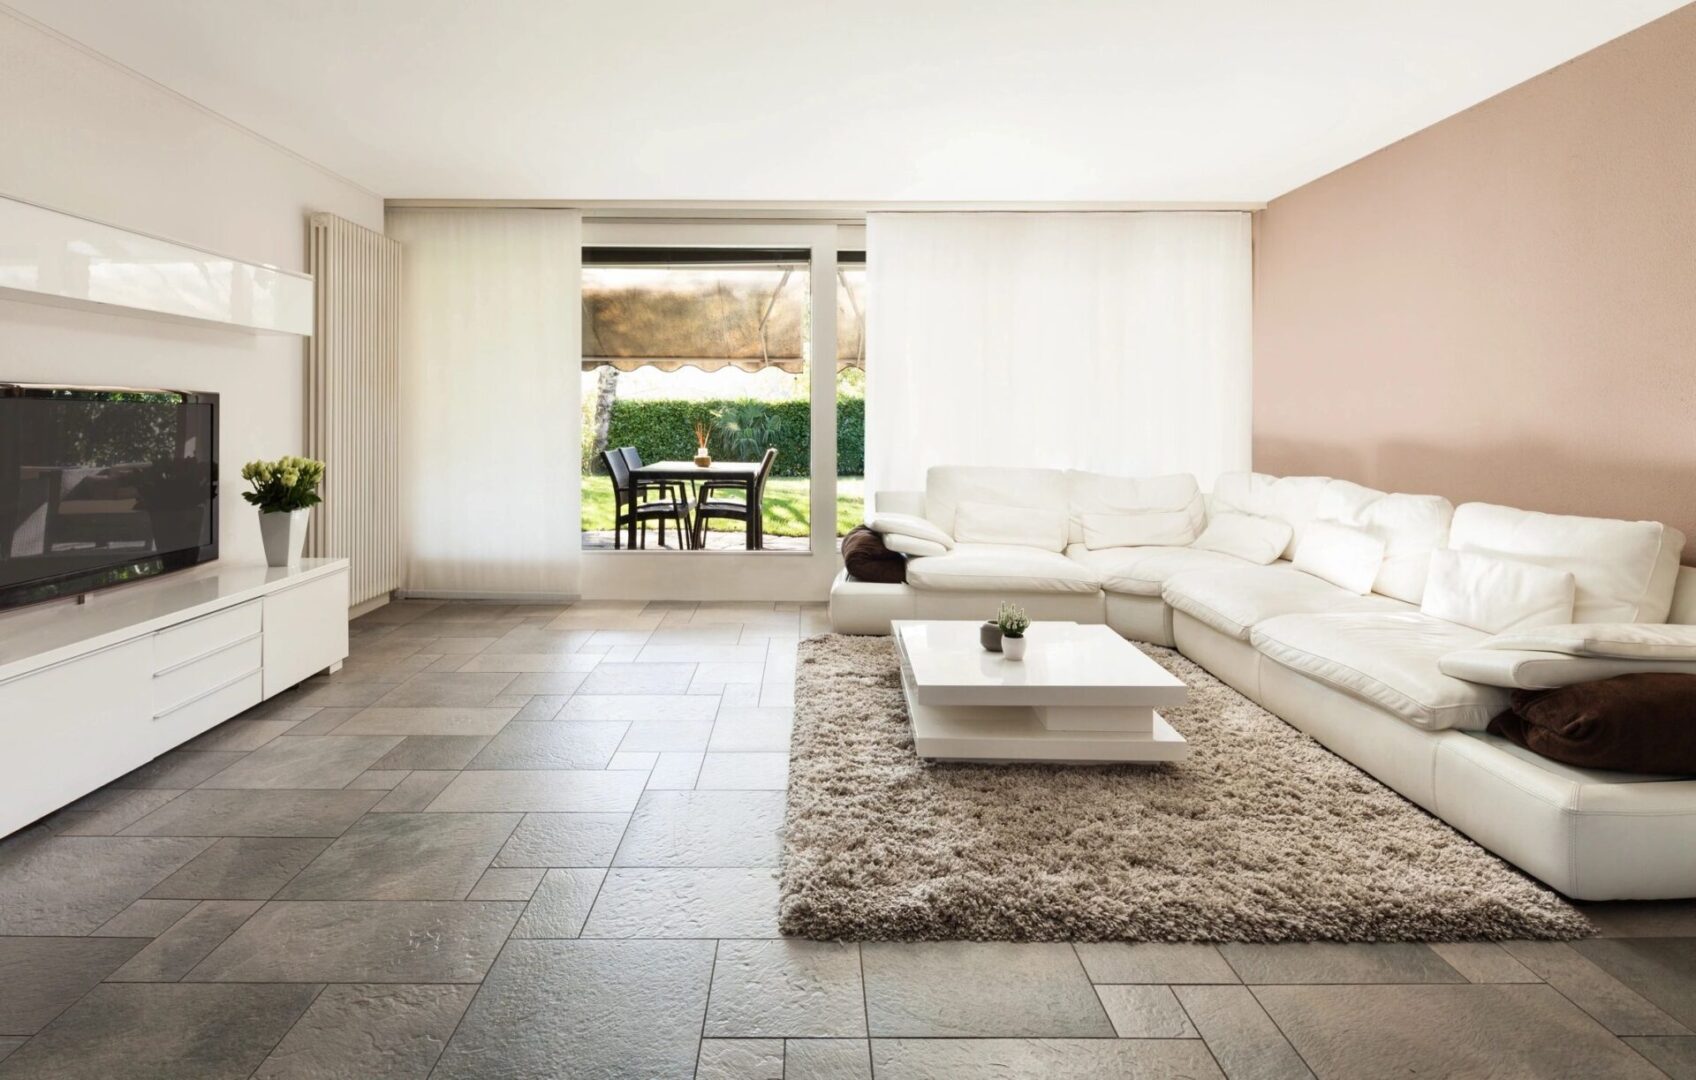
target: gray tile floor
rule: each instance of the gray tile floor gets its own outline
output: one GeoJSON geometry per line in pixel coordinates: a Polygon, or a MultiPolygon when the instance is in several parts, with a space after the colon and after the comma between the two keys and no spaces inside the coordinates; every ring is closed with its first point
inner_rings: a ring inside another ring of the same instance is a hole
{"type": "Polygon", "coordinates": [[[249,712],[0,845],[0,1077],[604,1077],[803,1078],[1092,1077],[1696,1077],[1696,903],[1591,906],[1606,936],[1582,942],[1412,945],[855,944],[785,940],[776,933],[777,878],[797,640],[825,628],[821,608],[778,604],[581,604],[570,608],[400,602],[357,621],[347,667],[249,712]]]}

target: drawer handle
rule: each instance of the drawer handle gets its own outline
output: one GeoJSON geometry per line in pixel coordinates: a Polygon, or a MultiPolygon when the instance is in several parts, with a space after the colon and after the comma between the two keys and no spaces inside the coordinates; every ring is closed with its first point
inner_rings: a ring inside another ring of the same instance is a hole
{"type": "Polygon", "coordinates": [[[255,632],[245,637],[233,642],[215,646],[207,651],[155,672],[153,677],[158,678],[228,650],[233,649],[262,637],[261,632],[255,632]]]}

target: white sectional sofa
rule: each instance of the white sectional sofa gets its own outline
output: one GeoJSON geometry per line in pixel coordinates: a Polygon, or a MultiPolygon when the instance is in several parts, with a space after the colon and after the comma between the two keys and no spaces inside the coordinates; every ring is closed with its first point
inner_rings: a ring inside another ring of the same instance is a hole
{"type": "Polygon", "coordinates": [[[830,615],[837,633],[886,634],[896,618],[986,618],[1003,599],[1023,605],[1034,619],[1104,622],[1129,639],[1175,647],[1223,681],[1512,863],[1574,899],[1696,897],[1696,778],[1589,771],[1551,762],[1484,731],[1516,687],[1545,688],[1643,670],[1696,672],[1696,663],[1651,659],[1611,659],[1485,646],[1494,635],[1473,625],[1491,616],[1443,608],[1490,592],[1463,575],[1529,565],[1529,579],[1503,586],[1522,605],[1564,586],[1565,623],[1696,623],[1696,568],[1678,566],[1683,534],[1659,524],[1549,515],[1478,503],[1453,507],[1441,497],[1389,494],[1331,478],[1225,474],[1204,498],[1189,477],[1130,479],[1054,470],[949,466],[930,469],[925,492],[876,492],[872,505],[874,528],[910,556],[904,586],[860,582],[843,570],[831,589],[830,615]],[[1262,537],[1264,565],[1211,547],[1241,521],[1262,537]]]}

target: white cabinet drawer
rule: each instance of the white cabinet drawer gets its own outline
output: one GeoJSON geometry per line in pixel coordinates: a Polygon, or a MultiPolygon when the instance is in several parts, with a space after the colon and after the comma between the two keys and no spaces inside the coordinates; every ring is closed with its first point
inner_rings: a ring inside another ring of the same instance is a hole
{"type": "Polygon", "coordinates": [[[255,633],[245,640],[155,674],[153,681],[153,716],[161,716],[186,703],[223,687],[239,677],[259,672],[262,661],[262,644],[260,635],[255,633]]]}
{"type": "Polygon", "coordinates": [[[203,696],[190,700],[154,719],[160,753],[213,727],[259,703],[262,689],[262,672],[255,670],[203,696]]]}
{"type": "Polygon", "coordinates": [[[262,620],[261,601],[253,600],[158,632],[153,635],[155,671],[162,672],[244,640],[260,633],[262,620]]]}

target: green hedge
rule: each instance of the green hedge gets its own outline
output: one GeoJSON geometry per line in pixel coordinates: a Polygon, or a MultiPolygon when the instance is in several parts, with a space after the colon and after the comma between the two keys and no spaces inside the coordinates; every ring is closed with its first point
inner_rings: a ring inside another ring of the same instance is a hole
{"type": "MultiPolygon", "coordinates": [[[[645,462],[692,459],[696,448],[692,425],[698,420],[711,420],[718,411],[729,405],[747,406],[748,401],[645,399],[614,401],[609,425],[608,446],[635,446],[645,462]]],[[[771,443],[779,451],[772,471],[779,476],[805,477],[810,474],[810,402],[803,400],[755,403],[765,410],[771,443]]],[[[837,404],[838,471],[839,475],[862,475],[864,470],[864,398],[838,397],[837,404]]],[[[735,459],[738,455],[722,443],[721,433],[716,431],[708,449],[716,458],[735,459]]],[[[603,461],[585,461],[585,472],[605,473],[603,461]]]]}

